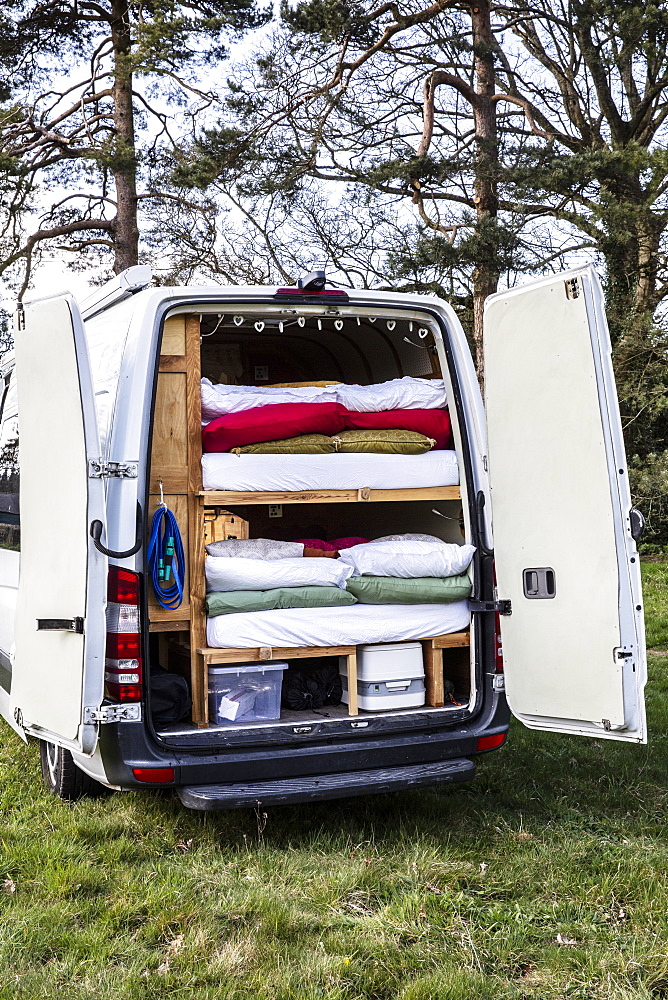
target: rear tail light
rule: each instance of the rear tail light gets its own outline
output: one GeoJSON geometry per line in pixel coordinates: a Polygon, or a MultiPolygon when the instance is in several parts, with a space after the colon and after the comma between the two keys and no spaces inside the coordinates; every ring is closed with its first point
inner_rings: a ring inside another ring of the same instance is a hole
{"type": "Polygon", "coordinates": [[[499,613],[495,613],[494,640],[494,668],[496,673],[503,673],[504,669],[502,642],[500,621],[500,617],[499,613]]]}
{"type": "Polygon", "coordinates": [[[476,749],[478,751],[483,751],[498,748],[504,741],[506,737],[506,732],[480,737],[477,742],[476,749]]]}
{"type": "Polygon", "coordinates": [[[107,627],[105,669],[105,693],[109,699],[120,702],[139,701],[142,693],[142,667],[139,598],[139,577],[136,573],[110,565],[108,576],[107,608],[106,613],[107,627]]]}
{"type": "Polygon", "coordinates": [[[133,774],[136,779],[141,782],[161,784],[174,782],[175,778],[175,771],[173,767],[161,768],[146,768],[138,767],[133,769],[133,774]]]}

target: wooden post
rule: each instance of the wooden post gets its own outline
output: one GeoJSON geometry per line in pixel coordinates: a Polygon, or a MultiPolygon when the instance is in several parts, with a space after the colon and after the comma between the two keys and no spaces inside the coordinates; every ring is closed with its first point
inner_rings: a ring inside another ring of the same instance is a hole
{"type": "Polygon", "coordinates": [[[358,716],[357,668],[356,650],[354,647],[353,650],[347,654],[347,671],[348,693],[348,714],[351,716],[358,716]]]}
{"type": "Polygon", "coordinates": [[[443,666],[443,650],[435,647],[432,639],[422,641],[424,661],[426,696],[426,704],[432,707],[444,707],[445,700],[443,666]]]}

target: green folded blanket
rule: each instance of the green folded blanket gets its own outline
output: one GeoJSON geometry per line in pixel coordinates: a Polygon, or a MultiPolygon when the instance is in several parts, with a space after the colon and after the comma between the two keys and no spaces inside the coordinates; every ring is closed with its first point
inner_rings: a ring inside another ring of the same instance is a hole
{"type": "Polygon", "coordinates": [[[233,453],[240,454],[319,454],[334,453],[336,449],[335,441],[329,436],[314,433],[291,438],[251,444],[232,449],[233,453]]]}
{"type": "Polygon", "coordinates": [[[414,431],[409,431],[398,429],[355,429],[341,431],[332,439],[341,453],[377,453],[411,455],[422,454],[432,449],[436,443],[435,439],[414,431]]]}
{"type": "Polygon", "coordinates": [[[471,591],[471,581],[466,574],[444,578],[420,578],[408,579],[388,577],[361,576],[349,578],[346,583],[347,591],[354,595],[359,603],[380,605],[389,604],[414,604],[445,603],[469,598],[471,591]]]}
{"type": "Polygon", "coordinates": [[[206,609],[208,618],[225,614],[295,608],[350,606],[357,602],[354,595],[338,587],[302,586],[291,588],[279,588],[263,591],[246,591],[216,592],[206,595],[206,609]]]}

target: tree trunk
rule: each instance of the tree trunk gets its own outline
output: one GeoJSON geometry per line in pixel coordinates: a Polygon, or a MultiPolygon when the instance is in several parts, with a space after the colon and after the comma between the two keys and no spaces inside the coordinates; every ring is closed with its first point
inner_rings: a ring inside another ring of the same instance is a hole
{"type": "Polygon", "coordinates": [[[128,0],[112,0],[112,15],[111,28],[114,58],[114,73],[113,96],[116,139],[116,154],[113,166],[117,205],[114,233],[115,237],[115,249],[114,272],[118,275],[123,269],[138,264],[138,252],[139,236],[137,220],[136,157],[133,99],[132,94],[133,76],[131,60],[131,31],[128,0]]]}
{"type": "Polygon", "coordinates": [[[476,146],[474,192],[474,201],[476,209],[479,258],[473,273],[473,333],[476,350],[476,365],[478,377],[482,389],[484,381],[483,324],[484,301],[497,290],[499,276],[498,249],[496,234],[496,223],[498,212],[498,144],[496,114],[496,104],[493,98],[495,87],[494,53],[495,43],[491,27],[489,0],[480,0],[471,6],[471,14],[474,56],[476,100],[473,105],[476,146]]]}

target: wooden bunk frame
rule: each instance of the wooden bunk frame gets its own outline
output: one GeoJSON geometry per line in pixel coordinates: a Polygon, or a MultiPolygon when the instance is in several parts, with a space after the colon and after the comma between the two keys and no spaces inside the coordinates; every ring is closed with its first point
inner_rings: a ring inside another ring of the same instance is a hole
{"type": "MultiPolygon", "coordinates": [[[[395,489],[322,490],[291,492],[246,492],[203,489],[201,463],[200,324],[199,315],[172,316],[165,321],[160,356],[152,444],[149,493],[151,518],[162,498],[175,515],[181,531],[187,562],[184,603],[177,610],[162,609],[149,587],[148,601],[149,631],[160,634],[161,660],[166,659],[168,633],[189,633],[193,722],[204,727],[208,725],[208,671],[209,665],[326,656],[345,656],[347,664],[350,715],[357,715],[356,647],[207,648],[206,641],[204,550],[205,531],[212,530],[205,517],[205,510],[232,507],[236,505],[457,500],[461,496],[459,486],[395,489]]],[[[470,645],[469,632],[423,638],[427,705],[440,708],[445,702],[443,672],[443,649],[470,645]]],[[[223,510],[221,537],[248,537],[246,522],[223,510]]]]}

